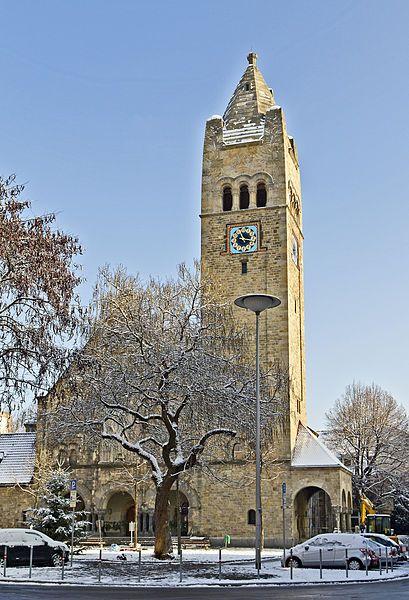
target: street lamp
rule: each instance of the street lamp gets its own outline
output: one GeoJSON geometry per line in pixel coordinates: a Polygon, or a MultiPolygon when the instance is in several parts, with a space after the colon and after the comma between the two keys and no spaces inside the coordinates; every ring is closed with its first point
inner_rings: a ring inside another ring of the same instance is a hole
{"type": "Polygon", "coordinates": [[[256,316],[256,528],[255,551],[255,565],[259,576],[261,565],[261,542],[262,520],[261,491],[261,437],[260,432],[261,428],[260,407],[260,379],[259,356],[259,315],[265,310],[279,306],[281,302],[278,298],[270,295],[262,294],[249,294],[237,298],[234,302],[237,306],[254,312],[256,316]]]}

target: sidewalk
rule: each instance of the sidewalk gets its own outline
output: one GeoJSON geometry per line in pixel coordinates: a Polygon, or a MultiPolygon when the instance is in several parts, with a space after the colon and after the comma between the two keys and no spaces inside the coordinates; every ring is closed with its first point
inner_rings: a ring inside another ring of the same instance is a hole
{"type": "Polygon", "coordinates": [[[263,557],[263,566],[258,580],[254,567],[253,560],[254,551],[246,549],[230,549],[222,551],[221,575],[219,579],[218,549],[183,551],[182,574],[182,581],[180,581],[180,564],[178,556],[174,560],[158,561],[153,558],[151,550],[143,550],[141,557],[140,580],[139,576],[138,553],[104,551],[99,582],[99,552],[95,549],[88,549],[83,555],[75,557],[73,567],[65,566],[63,581],[61,567],[33,567],[31,581],[28,577],[29,568],[25,567],[7,569],[7,578],[0,574],[0,582],[23,582],[85,585],[138,586],[145,587],[186,586],[297,585],[323,584],[390,580],[409,576],[409,564],[402,564],[387,573],[371,570],[366,576],[365,571],[350,571],[347,579],[344,569],[324,569],[320,580],[319,569],[294,569],[291,581],[289,569],[280,567],[281,551],[266,551],[263,557]],[[116,556],[123,554],[127,560],[119,560],[116,556]]]}

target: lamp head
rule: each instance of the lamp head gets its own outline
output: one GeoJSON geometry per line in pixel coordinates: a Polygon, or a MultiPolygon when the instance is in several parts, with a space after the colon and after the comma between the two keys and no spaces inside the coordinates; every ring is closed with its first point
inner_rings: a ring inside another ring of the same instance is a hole
{"type": "Polygon", "coordinates": [[[238,307],[247,309],[257,314],[259,314],[265,310],[279,306],[281,302],[279,298],[270,295],[264,294],[247,294],[236,299],[234,302],[238,307]]]}

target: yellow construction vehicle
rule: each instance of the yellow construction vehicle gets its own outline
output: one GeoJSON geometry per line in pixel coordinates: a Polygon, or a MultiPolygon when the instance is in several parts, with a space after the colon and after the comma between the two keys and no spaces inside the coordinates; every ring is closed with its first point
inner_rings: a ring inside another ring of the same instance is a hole
{"type": "Polygon", "coordinates": [[[391,518],[389,514],[383,514],[377,513],[372,502],[364,495],[361,495],[360,499],[361,503],[360,510],[360,525],[361,529],[368,533],[374,533],[383,534],[395,540],[396,537],[392,528],[391,530],[391,518]]]}

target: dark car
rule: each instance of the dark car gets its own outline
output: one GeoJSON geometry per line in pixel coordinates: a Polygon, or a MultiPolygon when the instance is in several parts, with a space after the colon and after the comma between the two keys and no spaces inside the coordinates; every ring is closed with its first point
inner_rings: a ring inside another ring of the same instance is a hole
{"type": "Polygon", "coordinates": [[[6,562],[7,566],[28,566],[30,563],[30,548],[33,547],[33,560],[32,564],[35,566],[58,566],[68,561],[69,549],[65,543],[53,540],[49,537],[41,532],[31,529],[19,529],[0,529],[0,564],[4,566],[4,559],[6,554],[6,562]]]}

